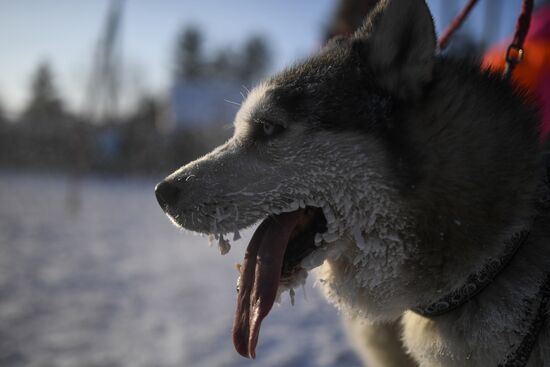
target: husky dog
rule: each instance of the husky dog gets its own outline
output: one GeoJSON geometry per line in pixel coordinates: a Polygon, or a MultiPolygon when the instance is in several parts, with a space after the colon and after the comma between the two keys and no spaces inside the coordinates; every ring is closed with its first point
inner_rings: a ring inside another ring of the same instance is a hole
{"type": "Polygon", "coordinates": [[[233,332],[234,345],[241,355],[254,358],[262,319],[267,315],[280,292],[303,284],[308,271],[314,268],[328,300],[343,312],[355,341],[368,366],[550,366],[550,326],[546,321],[549,287],[546,279],[550,266],[550,215],[539,204],[542,176],[536,113],[502,78],[481,71],[477,65],[451,60],[436,53],[434,25],[424,0],[389,0],[381,2],[353,37],[333,40],[321,52],[263,82],[250,92],[236,116],[233,138],[203,157],[180,168],[156,187],[157,200],[174,223],[189,230],[216,236],[223,253],[229,249],[227,236],[261,221],[248,246],[242,266],[233,332]]]}

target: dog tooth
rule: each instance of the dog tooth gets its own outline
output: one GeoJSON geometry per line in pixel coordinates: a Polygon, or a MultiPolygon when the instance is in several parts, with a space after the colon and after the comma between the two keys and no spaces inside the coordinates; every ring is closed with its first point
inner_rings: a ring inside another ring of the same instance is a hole
{"type": "Polygon", "coordinates": [[[334,230],[336,226],[334,224],[336,223],[336,219],[334,218],[329,219],[331,220],[327,219],[327,221],[326,219],[327,225],[329,228],[334,228],[334,230]]]}
{"type": "Polygon", "coordinates": [[[326,224],[327,230],[326,229],[325,233],[336,233],[336,228],[333,224],[335,223],[333,222],[328,222],[328,220],[326,224]]]}
{"type": "Polygon", "coordinates": [[[330,223],[334,222],[335,218],[334,214],[332,210],[329,206],[325,206],[322,210],[328,223],[330,223]]]}
{"type": "Polygon", "coordinates": [[[315,251],[310,254],[303,259],[300,264],[303,268],[307,270],[311,270],[319,266],[324,262],[326,255],[324,250],[320,248],[320,250],[315,251]]]}
{"type": "Polygon", "coordinates": [[[208,234],[208,243],[211,247],[214,243],[214,242],[216,239],[214,235],[210,234],[209,236],[208,234]]]}
{"type": "Polygon", "coordinates": [[[325,242],[330,243],[336,241],[338,239],[338,235],[334,233],[326,233],[322,235],[325,242]]]}
{"type": "Polygon", "coordinates": [[[314,243],[316,246],[320,246],[322,242],[322,235],[319,233],[317,233],[314,238],[314,243]]]}

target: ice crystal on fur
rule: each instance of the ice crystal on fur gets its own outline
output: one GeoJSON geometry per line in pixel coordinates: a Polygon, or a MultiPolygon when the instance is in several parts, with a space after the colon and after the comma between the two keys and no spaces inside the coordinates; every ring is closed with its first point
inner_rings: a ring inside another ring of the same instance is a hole
{"type": "Polygon", "coordinates": [[[231,247],[229,240],[225,239],[222,234],[220,234],[219,239],[218,245],[220,252],[221,255],[225,255],[230,251],[231,247]]]}
{"type": "MultiPolygon", "coordinates": [[[[270,85],[262,84],[251,92],[238,113],[235,122],[235,134],[232,139],[206,156],[176,172],[175,177],[194,175],[193,184],[200,185],[201,180],[207,182],[221,176],[225,177],[223,190],[201,191],[201,201],[192,207],[193,223],[185,221],[189,214],[179,213],[186,226],[198,231],[217,234],[221,253],[228,251],[229,245],[223,236],[235,232],[234,239],[238,238],[238,230],[252,225],[271,215],[294,211],[308,206],[322,209],[327,225],[326,232],[315,235],[314,242],[319,248],[303,260],[302,268],[310,270],[325,263],[322,272],[327,273],[325,285],[327,295],[338,307],[364,311],[372,309],[376,312],[391,296],[383,286],[398,277],[400,264],[407,258],[406,241],[410,247],[415,244],[412,237],[402,238],[407,228],[412,224],[396,203],[395,189],[387,184],[384,158],[376,140],[365,142],[365,137],[349,132],[318,131],[313,137],[301,136],[298,150],[292,134],[300,136],[300,130],[285,132],[286,137],[261,146],[261,156],[269,156],[269,163],[247,155],[249,151],[245,149],[250,129],[254,128],[251,115],[264,101],[270,85]],[[234,173],[241,172],[251,176],[244,181],[234,173]],[[198,167],[205,172],[197,174],[198,167]],[[352,272],[356,267],[361,270],[352,272]]],[[[299,286],[306,279],[304,274],[288,284],[281,284],[280,292],[299,286]]]]}
{"type": "Polygon", "coordinates": [[[292,278],[282,281],[278,289],[276,298],[276,302],[281,303],[281,296],[284,292],[288,291],[291,299],[292,304],[294,304],[294,296],[295,292],[294,289],[304,286],[309,273],[304,269],[299,270],[292,278]]]}

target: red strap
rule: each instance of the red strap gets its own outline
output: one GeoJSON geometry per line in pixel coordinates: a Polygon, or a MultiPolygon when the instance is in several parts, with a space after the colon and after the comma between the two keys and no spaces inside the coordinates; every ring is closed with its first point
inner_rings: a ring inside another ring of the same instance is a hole
{"type": "MultiPolygon", "coordinates": [[[[516,25],[516,29],[513,40],[507,49],[505,57],[506,65],[504,73],[504,78],[509,78],[511,75],[515,66],[522,61],[524,52],[523,48],[526,37],[529,30],[534,0],[523,0],[522,5],[522,9],[516,25]]],[[[460,14],[452,22],[438,41],[438,46],[440,50],[445,49],[451,37],[463,23],[465,19],[477,3],[478,0],[470,0],[460,14]]]]}
{"type": "Polygon", "coordinates": [[[505,58],[506,64],[504,74],[505,79],[510,77],[515,67],[522,61],[524,53],[523,46],[530,26],[531,16],[533,9],[534,0],[523,0],[521,13],[517,21],[515,34],[512,42],[506,50],[505,58]]]}
{"type": "Polygon", "coordinates": [[[453,21],[449,26],[444,33],[440,38],[438,42],[438,46],[440,50],[445,49],[451,37],[460,26],[461,26],[465,19],[469,14],[472,9],[476,4],[478,0],[470,0],[462,11],[453,21]]]}
{"type": "Polygon", "coordinates": [[[524,42],[528,32],[530,26],[531,16],[533,10],[533,6],[534,0],[524,0],[522,4],[522,10],[517,22],[516,27],[516,31],[514,37],[513,44],[519,47],[523,47],[524,42]]]}

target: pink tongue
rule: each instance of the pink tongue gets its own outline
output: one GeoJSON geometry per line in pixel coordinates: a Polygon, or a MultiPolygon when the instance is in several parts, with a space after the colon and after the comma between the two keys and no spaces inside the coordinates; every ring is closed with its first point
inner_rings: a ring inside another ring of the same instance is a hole
{"type": "Polygon", "coordinates": [[[238,353],[247,358],[255,358],[255,350],[259,334],[261,322],[267,315],[271,309],[276,298],[284,254],[292,232],[301,216],[301,210],[268,218],[262,222],[255,232],[247,248],[239,284],[239,291],[236,312],[233,327],[233,342],[238,353]]]}

